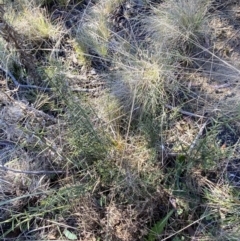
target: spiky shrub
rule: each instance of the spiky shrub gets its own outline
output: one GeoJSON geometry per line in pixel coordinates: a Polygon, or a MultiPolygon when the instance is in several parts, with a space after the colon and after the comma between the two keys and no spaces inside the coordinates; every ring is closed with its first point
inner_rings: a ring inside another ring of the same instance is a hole
{"type": "Polygon", "coordinates": [[[65,133],[66,137],[69,147],[69,159],[79,160],[85,157],[89,160],[94,160],[103,157],[106,152],[108,146],[107,138],[105,138],[103,129],[101,129],[101,126],[94,123],[93,119],[98,120],[98,118],[92,107],[84,96],[74,96],[66,81],[64,73],[64,69],[68,67],[63,66],[57,62],[52,62],[48,68],[46,68],[46,74],[50,79],[50,83],[55,90],[55,93],[61,105],[65,106],[65,110],[64,117],[67,124],[67,129],[65,133]]]}
{"type": "Polygon", "coordinates": [[[147,31],[151,36],[153,43],[157,46],[164,44],[167,48],[172,49],[180,46],[185,49],[185,46],[191,44],[196,41],[202,35],[206,33],[206,27],[207,12],[210,0],[181,0],[177,1],[173,0],[169,0],[162,4],[157,7],[153,8],[154,15],[150,16],[144,21],[146,25],[147,31]]]}

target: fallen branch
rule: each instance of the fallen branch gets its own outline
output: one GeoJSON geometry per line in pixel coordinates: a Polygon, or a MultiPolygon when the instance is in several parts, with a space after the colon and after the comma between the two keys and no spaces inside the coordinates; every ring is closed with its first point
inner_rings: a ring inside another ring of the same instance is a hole
{"type": "Polygon", "coordinates": [[[6,146],[4,147],[9,146],[15,147],[13,146],[17,145],[13,142],[5,140],[0,140],[0,146],[6,146]]]}
{"type": "Polygon", "coordinates": [[[216,85],[215,84],[214,89],[220,89],[227,88],[231,86],[233,86],[233,84],[231,83],[227,83],[225,84],[220,85],[216,85]]]}

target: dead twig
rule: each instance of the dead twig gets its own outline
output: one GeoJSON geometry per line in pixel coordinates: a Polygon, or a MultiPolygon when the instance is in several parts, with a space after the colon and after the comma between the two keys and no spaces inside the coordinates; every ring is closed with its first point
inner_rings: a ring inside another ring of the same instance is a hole
{"type": "Polygon", "coordinates": [[[216,85],[215,84],[214,89],[220,89],[227,88],[233,86],[233,84],[231,83],[228,83],[220,85],[216,85]]]}
{"type": "Polygon", "coordinates": [[[50,88],[37,86],[35,85],[26,85],[20,84],[17,80],[13,75],[12,73],[5,69],[1,66],[0,65],[0,70],[4,72],[7,77],[9,77],[17,88],[23,88],[27,89],[29,88],[41,90],[46,91],[51,91],[52,89],[50,88]]]}
{"type": "MultiPolygon", "coordinates": [[[[52,88],[36,86],[37,85],[26,85],[20,84],[17,80],[13,75],[12,73],[5,69],[1,66],[0,65],[0,70],[4,72],[12,81],[17,88],[34,89],[36,89],[44,91],[53,91],[53,89],[52,88]]],[[[92,88],[93,89],[87,88],[83,88],[78,87],[74,88],[69,88],[74,92],[89,92],[91,93],[97,91],[101,89],[100,87],[92,88]]]]}
{"type": "Polygon", "coordinates": [[[17,145],[13,142],[5,140],[0,140],[0,146],[6,146],[4,147],[9,146],[13,146],[17,145]]]}
{"type": "Polygon", "coordinates": [[[72,88],[70,89],[74,92],[92,92],[90,93],[97,91],[101,89],[101,87],[97,87],[95,88],[90,89],[86,88],[72,88]]]}
{"type": "Polygon", "coordinates": [[[196,114],[186,111],[179,109],[175,107],[173,107],[169,105],[166,104],[165,107],[167,107],[169,109],[177,111],[184,115],[190,116],[193,117],[203,118],[207,118],[207,117],[200,115],[196,114]]]}
{"type": "Polygon", "coordinates": [[[192,143],[188,151],[188,154],[191,154],[192,152],[192,151],[196,145],[199,139],[202,135],[204,130],[205,129],[207,124],[209,123],[209,118],[201,127],[198,133],[192,143]]]}
{"type": "Polygon", "coordinates": [[[59,174],[65,173],[65,171],[58,171],[60,170],[54,171],[41,170],[39,171],[28,171],[13,169],[7,167],[3,165],[1,167],[0,165],[0,169],[5,170],[3,171],[8,171],[16,173],[30,174],[31,176],[32,174],[39,175],[44,175],[59,174]]]}
{"type": "MultiPolygon", "coordinates": [[[[60,170],[54,171],[43,170],[39,171],[31,171],[19,170],[6,167],[2,162],[2,166],[0,166],[0,170],[1,169],[4,171],[8,171],[16,173],[31,174],[40,175],[44,175],[57,174],[66,173],[63,171],[58,171],[60,170]]],[[[4,140],[0,140],[0,145],[9,146],[16,146],[16,144],[12,142],[4,140]]]]}

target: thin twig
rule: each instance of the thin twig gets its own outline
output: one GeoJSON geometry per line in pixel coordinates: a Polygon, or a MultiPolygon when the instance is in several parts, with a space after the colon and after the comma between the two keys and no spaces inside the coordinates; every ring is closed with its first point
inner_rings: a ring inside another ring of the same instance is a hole
{"type": "MultiPolygon", "coordinates": [[[[10,77],[10,78],[13,82],[16,87],[19,88],[23,88],[28,89],[28,88],[41,90],[46,91],[50,91],[54,90],[52,88],[42,87],[34,85],[26,85],[20,84],[12,74],[12,73],[8,71],[1,66],[0,67],[0,71],[1,69],[4,73],[5,71],[6,76],[10,77]]],[[[84,88],[76,87],[78,88],[72,88],[70,89],[74,92],[92,92],[96,91],[100,89],[99,87],[93,88],[92,89],[84,88]]]]}
{"type": "Polygon", "coordinates": [[[188,154],[191,154],[192,151],[195,146],[196,146],[197,142],[202,135],[204,130],[206,126],[209,122],[209,120],[207,120],[202,126],[199,131],[197,135],[191,145],[188,151],[188,154]]]}
{"type": "Polygon", "coordinates": [[[206,214],[208,215],[203,216],[205,215],[201,216],[198,220],[196,220],[183,228],[177,231],[172,234],[171,234],[167,237],[162,239],[162,241],[165,241],[179,233],[183,233],[181,232],[187,229],[193,225],[200,222],[202,220],[207,217],[211,215],[212,214],[206,214]]]}
{"type": "Polygon", "coordinates": [[[55,118],[52,116],[40,110],[37,110],[36,108],[28,106],[24,106],[24,107],[18,103],[20,108],[22,108],[24,111],[26,108],[27,112],[31,112],[35,113],[36,117],[38,116],[38,117],[40,116],[45,119],[48,120],[49,120],[55,123],[57,122],[56,118],[55,118]]]}
{"type": "Polygon", "coordinates": [[[83,88],[78,87],[76,88],[72,88],[70,89],[74,92],[93,92],[97,91],[101,89],[101,87],[91,88],[93,89],[83,88]]]}
{"type": "Polygon", "coordinates": [[[17,145],[13,142],[5,140],[0,140],[0,145],[1,145],[6,147],[7,146],[13,146],[17,145]]]}
{"type": "Polygon", "coordinates": [[[66,173],[63,171],[49,171],[45,170],[37,171],[28,171],[13,169],[7,167],[3,165],[1,167],[0,165],[0,169],[5,170],[3,171],[8,171],[16,173],[30,174],[41,175],[59,174],[66,173]]]}
{"type": "Polygon", "coordinates": [[[218,89],[227,88],[233,85],[232,83],[226,83],[228,84],[216,85],[215,84],[214,89],[218,89]]]}
{"type": "Polygon", "coordinates": [[[175,110],[183,114],[184,115],[191,116],[192,117],[207,118],[207,117],[200,115],[196,114],[186,111],[179,109],[175,107],[173,107],[169,105],[166,104],[165,107],[169,108],[167,109],[175,110]]]}
{"type": "MultiPolygon", "coordinates": [[[[5,170],[3,171],[8,171],[16,173],[32,174],[39,175],[44,175],[57,174],[66,173],[63,171],[49,171],[45,170],[37,171],[28,171],[13,169],[6,167],[3,163],[1,167],[0,165],[0,169],[5,170]]],[[[12,145],[10,146],[14,146],[16,145],[12,142],[3,140],[0,140],[0,145],[4,145],[7,146],[12,145]]]]}
{"type": "Polygon", "coordinates": [[[10,77],[10,78],[14,84],[17,88],[28,88],[37,89],[45,91],[51,91],[52,89],[50,88],[37,86],[35,85],[26,85],[20,84],[17,80],[13,75],[12,73],[5,69],[1,66],[0,65],[0,70],[2,70],[6,75],[6,76],[10,77]]]}

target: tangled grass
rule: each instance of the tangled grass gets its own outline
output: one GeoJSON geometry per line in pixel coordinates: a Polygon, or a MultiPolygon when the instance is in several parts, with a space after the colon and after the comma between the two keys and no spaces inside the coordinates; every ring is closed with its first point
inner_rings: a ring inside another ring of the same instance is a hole
{"type": "Polygon", "coordinates": [[[87,1],[77,0],[45,1],[8,1],[1,8],[0,27],[1,31],[0,53],[1,57],[0,70],[1,79],[0,104],[0,236],[2,240],[117,240],[121,241],[146,240],[239,240],[239,178],[240,174],[239,141],[239,86],[237,81],[240,71],[236,63],[240,55],[235,43],[239,41],[236,30],[230,26],[234,19],[235,29],[240,27],[236,9],[240,4],[229,0],[224,3],[208,0],[125,1],[121,0],[87,1]]]}

